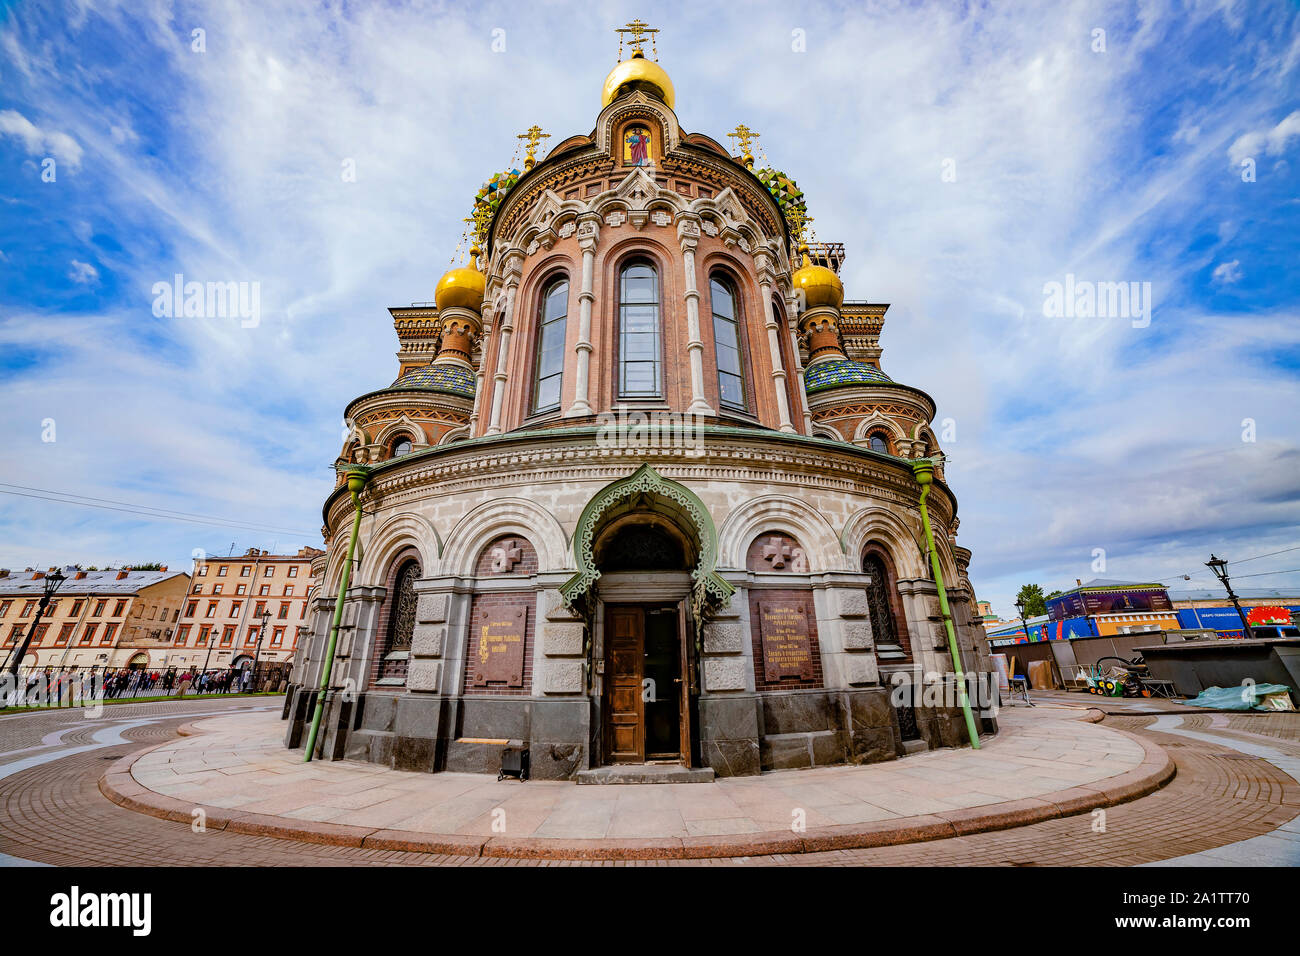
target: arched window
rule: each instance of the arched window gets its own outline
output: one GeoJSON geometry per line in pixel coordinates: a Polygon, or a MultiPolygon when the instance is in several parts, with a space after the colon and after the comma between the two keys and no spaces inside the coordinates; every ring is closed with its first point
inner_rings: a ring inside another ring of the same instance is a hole
{"type": "Polygon", "coordinates": [[[407,454],[411,452],[413,447],[411,439],[405,435],[399,435],[392,441],[390,457],[399,457],[407,454]]]}
{"type": "Polygon", "coordinates": [[[861,570],[871,578],[867,589],[869,613],[877,656],[881,660],[903,660],[909,657],[908,646],[903,625],[900,619],[895,578],[890,567],[877,549],[868,547],[863,556],[861,570]]]}
{"type": "Polygon", "coordinates": [[[890,453],[887,439],[883,433],[877,431],[870,434],[868,440],[870,449],[874,451],[886,454],[890,453]]]}
{"type": "Polygon", "coordinates": [[[656,269],[649,263],[639,259],[621,269],[619,284],[619,370],[618,391],[621,398],[653,398],[661,396],[661,335],[659,289],[656,269]]]}
{"type": "Polygon", "coordinates": [[[720,401],[722,405],[743,411],[746,407],[744,374],[740,340],[739,320],[735,296],[729,281],[715,277],[710,282],[711,301],[720,401]]]}
{"type": "Polygon", "coordinates": [[[554,281],[548,286],[542,298],[539,308],[533,395],[533,411],[538,412],[558,408],[561,400],[561,389],[565,355],[565,344],[569,283],[566,277],[554,281]]]}
{"type": "Polygon", "coordinates": [[[398,685],[405,683],[414,628],[417,597],[414,586],[421,573],[420,563],[415,560],[408,560],[398,568],[390,589],[384,655],[379,662],[378,683],[398,685]]]}

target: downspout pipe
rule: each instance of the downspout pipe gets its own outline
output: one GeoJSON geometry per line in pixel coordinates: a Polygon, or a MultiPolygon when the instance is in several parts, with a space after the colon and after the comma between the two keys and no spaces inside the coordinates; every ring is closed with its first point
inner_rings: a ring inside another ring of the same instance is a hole
{"type": "Polygon", "coordinates": [[[937,587],[940,607],[944,622],[960,704],[962,708],[972,749],[980,749],[979,737],[968,695],[956,636],[926,502],[932,485],[934,465],[932,459],[915,459],[911,463],[915,477],[921,487],[919,506],[926,540],[929,552],[932,572],[937,587]]]}
{"type": "Polygon", "coordinates": [[[347,471],[347,484],[352,500],[354,511],[351,533],[340,580],[335,609],[322,668],[316,703],[306,745],[304,763],[312,760],[330,686],[339,630],[343,613],[346,592],[349,586],[350,576],[360,529],[362,514],[360,495],[368,479],[367,471],[354,468],[347,471]]]}

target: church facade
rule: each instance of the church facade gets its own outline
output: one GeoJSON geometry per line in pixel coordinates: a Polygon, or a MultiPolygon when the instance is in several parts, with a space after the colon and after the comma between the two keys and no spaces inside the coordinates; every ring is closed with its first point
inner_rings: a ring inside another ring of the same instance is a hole
{"type": "Polygon", "coordinates": [[[355,515],[347,477],[363,476],[360,525],[328,682],[318,754],[411,770],[496,772],[508,741],[527,746],[532,777],[568,780],[609,765],[674,764],[720,775],[894,759],[919,749],[962,744],[967,734],[955,707],[925,706],[894,688],[953,673],[920,516],[914,458],[936,463],[927,507],[966,671],[989,671],[966,568],[971,554],[955,544],[956,500],[945,484],[930,396],[883,373],[879,340],[887,305],[843,300],[842,247],[802,241],[809,220],[803,195],[783,172],[755,165],[749,131],[739,126],[740,155],[678,124],[671,81],[634,35],[635,52],[608,75],[593,132],[560,140],[540,162],[532,159],[540,130],[530,130],[525,168],[494,175],[475,199],[472,258],[438,282],[434,304],[390,309],[400,347],[397,379],[354,400],[344,412],[352,430],[338,461],[339,483],[323,507],[328,557],[286,707],[288,747],[302,747],[318,694],[355,515]]]}

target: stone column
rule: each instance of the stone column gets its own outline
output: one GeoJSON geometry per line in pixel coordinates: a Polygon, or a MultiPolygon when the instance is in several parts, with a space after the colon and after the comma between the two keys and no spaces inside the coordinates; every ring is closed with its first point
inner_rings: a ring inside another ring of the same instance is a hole
{"type": "Polygon", "coordinates": [[[772,364],[772,376],[775,388],[778,407],[779,431],[786,433],[796,433],[791,420],[787,384],[787,377],[781,353],[778,322],[771,300],[772,276],[770,259],[764,254],[759,254],[754,257],[760,283],[760,292],[772,364]]]}
{"type": "Polygon", "coordinates": [[[698,244],[700,229],[698,217],[681,215],[678,221],[678,236],[683,255],[685,291],[684,296],[686,302],[688,330],[688,351],[691,386],[691,401],[687,410],[690,414],[711,416],[717,414],[704,397],[703,366],[703,346],[699,310],[699,295],[696,282],[695,251],[698,244]]]}
{"type": "Polygon", "coordinates": [[[489,425],[484,434],[492,435],[502,433],[501,420],[504,397],[509,378],[508,370],[509,348],[512,333],[515,298],[522,270],[523,251],[511,249],[505,256],[506,305],[499,330],[499,342],[489,425]]]}
{"type": "MultiPolygon", "coordinates": [[[[790,324],[788,331],[790,339],[801,412],[804,424],[804,434],[812,435],[812,418],[807,396],[803,365],[801,359],[797,328],[790,324]]],[[[791,300],[787,298],[787,309],[792,310],[794,306],[791,300]]],[[[794,314],[791,310],[788,314],[794,314]]]]}
{"type": "Polygon", "coordinates": [[[579,329],[578,340],[575,346],[575,400],[566,413],[566,417],[590,416],[595,413],[589,402],[590,359],[593,348],[591,340],[592,312],[594,297],[594,252],[599,238],[599,216],[594,213],[584,213],[579,219],[577,235],[583,258],[582,265],[581,288],[579,298],[579,329]]]}

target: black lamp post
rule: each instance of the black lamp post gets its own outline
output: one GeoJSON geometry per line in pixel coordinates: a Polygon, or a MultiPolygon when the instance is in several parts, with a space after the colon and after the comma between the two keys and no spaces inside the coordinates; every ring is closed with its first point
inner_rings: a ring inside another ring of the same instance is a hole
{"type": "Polygon", "coordinates": [[[57,569],[44,578],[43,584],[44,590],[38,606],[35,618],[30,626],[20,647],[13,657],[9,670],[15,690],[18,686],[18,671],[41,619],[53,596],[67,578],[57,569]]]}
{"type": "Polygon", "coordinates": [[[252,682],[256,682],[257,672],[257,668],[260,656],[260,651],[270,617],[269,609],[264,608],[263,612],[260,617],[261,625],[259,629],[252,670],[252,682]]]}
{"type": "Polygon", "coordinates": [[[1243,637],[1248,639],[1253,636],[1245,614],[1242,609],[1237,596],[1232,589],[1226,570],[1227,563],[1224,559],[1220,559],[1212,554],[1210,561],[1206,562],[1206,566],[1210,568],[1225,587],[1229,598],[1236,610],[1243,625],[1243,637]]]}
{"type": "Polygon", "coordinates": [[[1023,599],[1018,598],[1015,605],[1017,607],[1025,634],[1027,642],[1030,640],[1026,614],[1026,606],[1023,599]]]}

